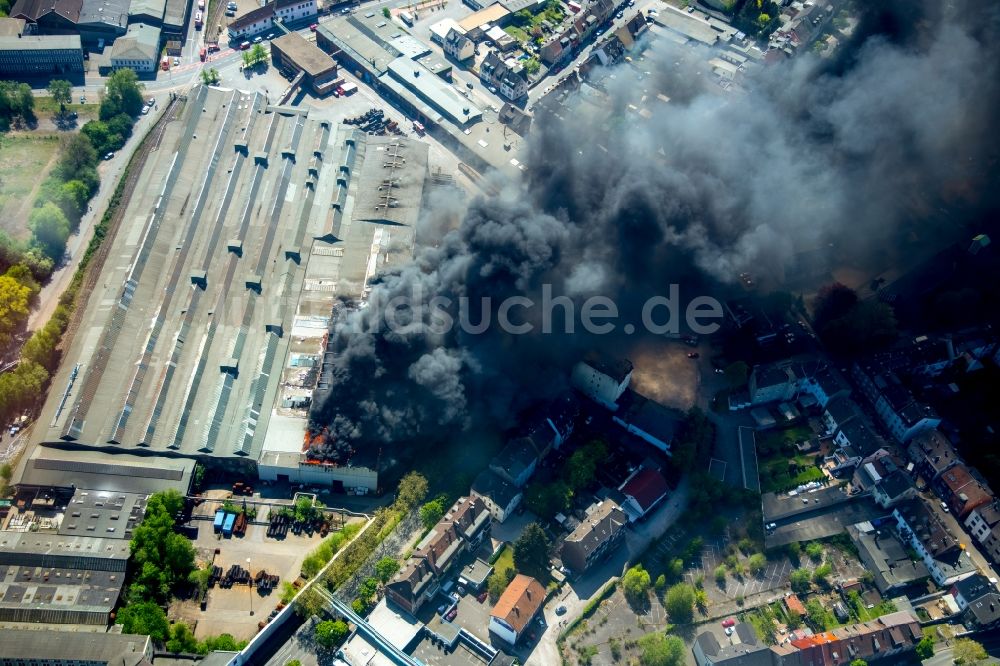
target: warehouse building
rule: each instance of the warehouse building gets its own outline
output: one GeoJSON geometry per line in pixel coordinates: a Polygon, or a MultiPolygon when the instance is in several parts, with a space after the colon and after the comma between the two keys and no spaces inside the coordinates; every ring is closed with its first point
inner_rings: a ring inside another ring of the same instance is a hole
{"type": "Polygon", "coordinates": [[[55,631],[48,627],[43,629],[5,629],[0,644],[0,664],[7,666],[81,666],[143,666],[153,663],[153,642],[148,636],[124,634],[91,632],[55,631]]]}
{"type": "Polygon", "coordinates": [[[83,0],[78,25],[79,33],[83,42],[88,45],[93,46],[99,45],[102,39],[105,46],[109,46],[114,40],[125,34],[129,23],[129,16],[130,0],[83,0]]]}
{"type": "Polygon", "coordinates": [[[25,34],[26,23],[23,19],[7,18],[0,18],[0,75],[13,78],[45,75],[83,73],[83,55],[80,38],[76,35],[35,35],[25,34]]]}
{"type": "Polygon", "coordinates": [[[148,494],[167,488],[188,489],[195,460],[217,470],[268,478],[303,478],[313,470],[325,484],[377,488],[377,451],[363,451],[335,462],[310,456],[306,450],[309,403],[323,373],[324,341],[338,299],[361,299],[372,277],[394,262],[409,259],[424,192],[428,147],[394,135],[379,137],[311,118],[305,109],[270,106],[262,94],[198,86],[190,92],[182,116],[166,125],[159,150],[153,152],[124,213],[130,225],[112,241],[110,252],[123,260],[107,263],[95,291],[82,309],[80,332],[67,350],[16,476],[18,486],[45,484],[148,494]]]}

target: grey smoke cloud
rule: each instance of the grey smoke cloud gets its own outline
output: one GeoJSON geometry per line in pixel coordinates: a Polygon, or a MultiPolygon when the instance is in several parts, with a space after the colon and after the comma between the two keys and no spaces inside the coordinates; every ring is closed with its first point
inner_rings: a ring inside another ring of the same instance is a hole
{"type": "MultiPolygon", "coordinates": [[[[809,55],[761,71],[746,81],[746,91],[722,95],[710,76],[689,53],[661,39],[637,68],[617,67],[603,83],[616,112],[575,102],[566,122],[539,112],[530,141],[529,175],[521,182],[505,182],[500,196],[468,203],[432,198],[414,261],[379,277],[372,290],[372,307],[417,295],[424,306],[437,297],[478,299],[526,295],[538,301],[544,283],[577,301],[596,292],[612,297],[624,315],[638,318],[640,303],[674,281],[683,285],[686,300],[733,281],[744,270],[777,285],[798,251],[824,247],[838,260],[859,262],[895,251],[901,239],[928,224],[928,211],[958,191],[978,194],[977,183],[995,179],[996,161],[990,161],[989,130],[997,126],[997,15],[985,14],[972,31],[946,21],[907,27],[905,40],[872,34],[833,67],[809,55]],[[653,111],[647,120],[624,109],[636,100],[653,111]],[[671,98],[667,104],[655,98],[660,91],[671,98]]],[[[539,332],[512,338],[493,328],[480,335],[437,329],[427,308],[394,313],[406,323],[399,331],[374,330],[363,312],[353,311],[338,319],[330,346],[339,353],[331,391],[314,403],[314,427],[328,426],[331,440],[324,453],[335,457],[337,446],[400,448],[457,438],[469,425],[508,428],[520,411],[562,391],[570,364],[593,345],[624,355],[636,339],[621,335],[600,338],[539,332]]]]}

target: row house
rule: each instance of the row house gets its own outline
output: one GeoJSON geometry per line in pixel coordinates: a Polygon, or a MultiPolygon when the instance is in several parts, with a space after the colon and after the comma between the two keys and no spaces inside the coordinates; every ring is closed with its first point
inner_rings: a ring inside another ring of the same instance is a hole
{"type": "Polygon", "coordinates": [[[921,500],[912,500],[894,507],[892,516],[897,522],[898,532],[901,538],[908,543],[920,557],[938,586],[948,586],[975,573],[975,568],[961,544],[933,512],[921,500]]]}
{"type": "Polygon", "coordinates": [[[541,60],[546,64],[551,66],[566,62],[575,54],[582,43],[592,36],[598,27],[606,22],[616,10],[613,0],[594,0],[584,7],[577,13],[569,16],[548,40],[541,47],[539,53],[541,60]]]}
{"type": "Polygon", "coordinates": [[[984,553],[995,563],[1000,564],[1000,500],[995,500],[991,503],[986,504],[972,510],[964,523],[967,530],[981,546],[984,553]]]}
{"type": "Polygon", "coordinates": [[[484,85],[491,86],[498,89],[502,97],[512,102],[519,100],[527,94],[528,90],[527,73],[521,65],[508,63],[494,50],[490,50],[480,66],[479,75],[484,85]]]}
{"type": "Polygon", "coordinates": [[[606,499],[588,508],[586,517],[566,538],[562,545],[560,555],[564,566],[568,568],[575,574],[582,574],[595,564],[601,561],[618,547],[624,538],[625,529],[629,521],[628,517],[614,501],[606,499]]]}
{"type": "Polygon", "coordinates": [[[994,498],[992,493],[988,486],[974,477],[963,462],[945,471],[934,484],[934,489],[957,518],[964,520],[974,509],[991,503],[994,498]]]}
{"type": "Polygon", "coordinates": [[[930,483],[937,481],[943,473],[962,462],[959,456],[946,436],[939,429],[931,429],[919,434],[912,439],[907,448],[907,454],[914,467],[915,472],[930,483]]]}
{"type": "Polygon", "coordinates": [[[461,554],[476,549],[489,534],[491,526],[491,514],[485,503],[479,497],[462,497],[455,503],[419,544],[406,564],[386,586],[386,597],[397,606],[411,614],[415,614],[426,601],[433,598],[440,588],[441,581],[453,569],[461,554]]]}
{"type": "Polygon", "coordinates": [[[896,372],[880,372],[876,366],[859,363],[855,363],[852,368],[852,374],[862,393],[873,407],[884,425],[898,442],[905,444],[920,432],[937,427],[941,420],[939,416],[930,406],[917,400],[903,384],[896,372]]]}

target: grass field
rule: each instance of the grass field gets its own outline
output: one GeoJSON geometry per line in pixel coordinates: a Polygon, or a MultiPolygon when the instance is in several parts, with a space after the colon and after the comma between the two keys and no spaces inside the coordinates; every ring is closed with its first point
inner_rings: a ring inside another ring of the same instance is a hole
{"type": "MultiPolygon", "coordinates": [[[[45,115],[54,114],[60,110],[60,106],[50,97],[36,96],[34,109],[36,114],[41,114],[45,115]]],[[[91,114],[96,115],[99,106],[95,104],[88,104],[72,103],[66,105],[67,112],[76,112],[80,114],[91,114]]]]}
{"type": "Polygon", "coordinates": [[[34,134],[30,136],[12,136],[0,135],[0,229],[15,238],[24,239],[28,237],[27,219],[31,209],[36,188],[44,179],[55,160],[61,137],[54,134],[34,134]]]}

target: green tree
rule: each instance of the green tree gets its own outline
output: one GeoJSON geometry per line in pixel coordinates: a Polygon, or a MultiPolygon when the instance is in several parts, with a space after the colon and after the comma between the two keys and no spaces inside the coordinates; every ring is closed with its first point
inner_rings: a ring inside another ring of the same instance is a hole
{"type": "Polygon", "coordinates": [[[749,365],[742,361],[737,361],[727,366],[724,370],[724,375],[732,388],[739,388],[746,385],[749,377],[750,371],[749,365]]]}
{"type": "Polygon", "coordinates": [[[80,135],[89,141],[95,153],[104,154],[109,151],[113,143],[116,139],[113,138],[106,123],[98,120],[90,120],[81,127],[80,135]]]}
{"type": "Polygon", "coordinates": [[[833,623],[833,619],[829,610],[826,609],[818,599],[810,599],[805,605],[808,619],[814,630],[819,631],[824,631],[833,623]]]}
{"type": "Polygon", "coordinates": [[[301,662],[298,660],[291,660],[287,662],[286,662],[285,666],[301,666],[301,662]]]}
{"type": "Polygon", "coordinates": [[[178,622],[170,626],[169,639],[166,643],[166,649],[171,652],[193,654],[199,652],[199,643],[188,625],[183,622],[178,622]]]}
{"type": "Polygon", "coordinates": [[[547,520],[552,520],[557,514],[567,510],[572,503],[573,491],[566,482],[560,479],[546,483],[536,482],[529,485],[525,493],[525,504],[530,511],[538,516],[547,520]]]}
{"type": "Polygon", "coordinates": [[[33,294],[30,286],[24,284],[10,275],[0,275],[0,344],[6,345],[9,341],[11,335],[21,327],[28,318],[30,301],[33,294]]]}
{"type": "Polygon", "coordinates": [[[47,202],[42,206],[33,210],[29,217],[29,225],[34,237],[34,241],[45,254],[54,260],[60,260],[65,252],[66,242],[70,233],[70,224],[62,210],[52,202],[47,202]]]}
{"type": "Polygon", "coordinates": [[[763,571],[767,563],[766,557],[760,553],[756,553],[748,559],[747,566],[752,575],[756,575],[763,571]]]}
{"type": "Polygon", "coordinates": [[[572,490],[578,491],[590,485],[594,480],[598,463],[606,458],[607,453],[605,444],[598,440],[594,440],[574,452],[567,460],[565,470],[568,483],[572,490]]]}
{"type": "Polygon", "coordinates": [[[176,491],[170,490],[150,496],[143,521],[134,530],[130,546],[136,573],[130,593],[130,601],[133,594],[157,601],[166,601],[177,584],[187,581],[194,568],[194,550],[187,538],[173,531],[175,517],[183,507],[183,497],[176,491]]]}
{"type": "Polygon", "coordinates": [[[317,643],[324,648],[331,649],[340,645],[346,638],[349,633],[349,628],[347,624],[341,620],[329,620],[317,623],[314,629],[314,637],[317,643]]]}
{"type": "Polygon", "coordinates": [[[643,568],[641,564],[637,564],[625,572],[621,580],[622,590],[627,600],[634,606],[641,606],[648,602],[648,594],[651,584],[651,578],[649,573],[643,568]]]}
{"type": "Polygon", "coordinates": [[[385,556],[376,562],[375,569],[376,576],[381,583],[388,583],[398,570],[400,566],[397,560],[389,556],[385,556]]]}
{"type": "Polygon", "coordinates": [[[808,569],[797,569],[790,574],[789,579],[793,592],[800,593],[808,592],[810,585],[811,575],[808,569]]]}
{"type": "Polygon", "coordinates": [[[537,577],[543,577],[549,567],[549,553],[550,543],[542,527],[534,522],[527,525],[520,536],[515,542],[513,548],[513,557],[516,569],[520,572],[537,577]]]}
{"type": "Polygon", "coordinates": [[[674,585],[667,591],[664,604],[671,622],[675,624],[686,624],[691,622],[693,618],[693,611],[695,600],[695,592],[691,585],[684,583],[679,583],[674,585]]]}
{"type": "Polygon", "coordinates": [[[965,638],[957,640],[953,647],[953,655],[956,664],[976,664],[988,658],[988,655],[983,645],[971,639],[965,638]]]}
{"type": "Polygon", "coordinates": [[[487,587],[490,599],[495,602],[503,593],[513,578],[515,574],[513,569],[508,568],[501,571],[496,571],[490,575],[487,581],[487,587]]]}
{"type": "Polygon", "coordinates": [[[382,13],[385,19],[391,19],[391,12],[388,7],[384,7],[382,10],[382,13]]]}
{"type": "Polygon", "coordinates": [[[724,564],[720,564],[714,571],[714,575],[716,582],[720,585],[724,585],[726,581],[727,572],[727,568],[724,564]]]}
{"type": "Polygon", "coordinates": [[[934,654],[934,638],[929,632],[924,634],[921,639],[915,647],[915,651],[918,658],[923,661],[931,658],[934,654]]]}
{"type": "Polygon", "coordinates": [[[860,659],[855,659],[850,662],[850,666],[868,666],[867,662],[865,660],[858,658],[860,659]]]}
{"type": "Polygon", "coordinates": [[[816,542],[811,542],[806,545],[805,550],[806,553],[813,561],[818,562],[822,559],[823,553],[823,548],[821,544],[816,542]]]}
{"type": "Polygon", "coordinates": [[[164,642],[170,633],[169,624],[165,613],[162,608],[152,601],[144,601],[137,603],[130,603],[120,609],[116,617],[116,622],[123,627],[122,632],[126,634],[133,634],[148,635],[158,642],[164,642]]]}
{"type": "Polygon", "coordinates": [[[440,521],[444,514],[444,508],[440,499],[436,499],[421,505],[420,514],[421,521],[425,529],[430,529],[440,521]]]}
{"type": "Polygon", "coordinates": [[[639,638],[638,645],[640,649],[639,662],[642,666],[681,666],[685,663],[686,649],[683,642],[679,637],[667,635],[656,631],[639,638]]]}
{"type": "Polygon", "coordinates": [[[814,583],[825,586],[828,582],[828,579],[832,572],[832,566],[828,563],[824,563],[814,570],[812,579],[814,583]]]}
{"type": "Polygon", "coordinates": [[[60,115],[65,114],[65,106],[71,102],[72,98],[72,86],[69,81],[57,79],[54,79],[49,82],[48,89],[49,93],[54,101],[60,105],[60,115]]]}
{"type": "Polygon", "coordinates": [[[127,68],[123,68],[114,71],[106,80],[104,97],[101,104],[100,113],[100,119],[106,121],[122,113],[134,118],[138,116],[144,104],[142,93],[144,86],[139,81],[134,70],[127,68]]]}
{"type": "Polygon", "coordinates": [[[254,45],[248,52],[250,59],[250,66],[255,66],[262,63],[265,63],[267,59],[267,52],[262,44],[259,43],[254,45]]]}
{"type": "Polygon", "coordinates": [[[428,490],[428,484],[426,478],[417,472],[410,472],[401,479],[397,494],[396,501],[402,508],[407,509],[413,508],[422,502],[426,498],[428,490]]]}
{"type": "MultiPolygon", "coordinates": [[[[707,465],[714,446],[715,433],[714,426],[701,409],[694,407],[688,413],[678,429],[677,436],[672,447],[673,461],[676,466],[683,471],[690,471],[695,468],[704,469],[707,465]]],[[[715,486],[722,485],[714,482],[715,486]]]]}
{"type": "Polygon", "coordinates": [[[663,592],[666,588],[667,582],[666,576],[664,574],[660,574],[656,579],[654,583],[654,589],[659,593],[663,592]]]}
{"type": "Polygon", "coordinates": [[[667,572],[672,581],[677,581],[682,578],[684,569],[684,561],[680,558],[675,558],[670,561],[667,568],[667,572]]]}

